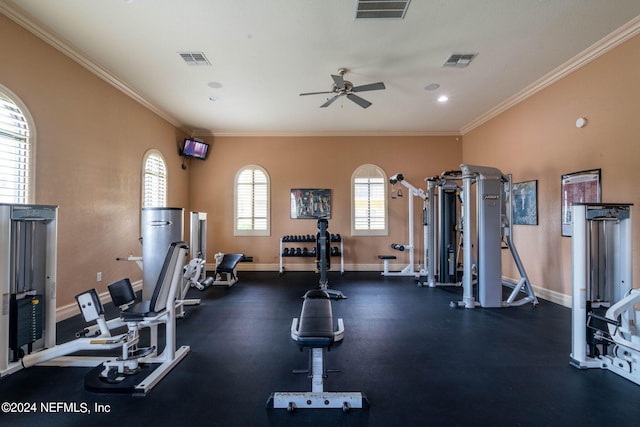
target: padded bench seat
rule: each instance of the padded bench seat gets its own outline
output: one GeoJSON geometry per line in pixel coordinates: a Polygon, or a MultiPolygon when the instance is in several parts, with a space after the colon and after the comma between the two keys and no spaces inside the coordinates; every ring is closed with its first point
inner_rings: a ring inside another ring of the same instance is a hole
{"type": "Polygon", "coordinates": [[[304,347],[330,347],[334,342],[334,333],[332,309],[329,295],[325,290],[309,290],[304,296],[304,301],[299,321],[297,337],[294,338],[299,346],[304,347]]]}
{"type": "Polygon", "coordinates": [[[231,273],[233,274],[236,267],[238,263],[244,259],[244,254],[224,254],[224,255],[220,263],[216,268],[216,272],[221,273],[231,273]]]}
{"type": "Polygon", "coordinates": [[[398,258],[394,255],[378,255],[378,259],[384,260],[383,261],[383,270],[382,274],[385,275],[389,274],[389,261],[397,259],[398,258]]]}

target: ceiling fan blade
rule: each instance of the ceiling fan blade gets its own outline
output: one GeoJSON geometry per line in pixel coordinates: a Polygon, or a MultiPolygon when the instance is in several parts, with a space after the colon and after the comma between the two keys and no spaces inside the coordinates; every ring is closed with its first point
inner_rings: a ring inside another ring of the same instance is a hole
{"type": "Polygon", "coordinates": [[[350,100],[359,105],[363,108],[366,108],[373,104],[372,103],[356,95],[350,93],[346,95],[350,100]]]}
{"type": "Polygon", "coordinates": [[[305,93],[301,93],[300,96],[312,95],[321,94],[326,94],[335,93],[332,91],[324,91],[320,92],[315,92],[305,93]]]}
{"type": "Polygon", "coordinates": [[[322,108],[327,107],[333,103],[340,95],[335,95],[335,96],[326,101],[323,105],[319,106],[322,108]]]}
{"type": "Polygon", "coordinates": [[[344,89],[345,86],[343,77],[339,75],[331,75],[332,79],[333,79],[335,84],[338,89],[344,89]]]}
{"type": "Polygon", "coordinates": [[[354,92],[370,91],[375,90],[380,90],[385,89],[385,86],[383,82],[379,82],[377,83],[373,83],[359,86],[353,87],[351,91],[354,92]]]}

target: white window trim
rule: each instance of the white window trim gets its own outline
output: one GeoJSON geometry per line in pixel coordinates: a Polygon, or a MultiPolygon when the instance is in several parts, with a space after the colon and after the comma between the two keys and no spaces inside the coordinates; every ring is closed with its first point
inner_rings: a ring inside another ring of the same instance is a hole
{"type": "Polygon", "coordinates": [[[156,155],[161,158],[165,166],[166,176],[165,174],[166,185],[165,194],[166,192],[165,205],[163,206],[153,206],[156,207],[167,207],[168,201],[169,174],[166,159],[160,151],[156,149],[150,149],[145,152],[142,161],[141,176],[140,189],[141,187],[140,199],[140,203],[141,207],[145,207],[144,203],[145,197],[145,186],[146,164],[148,158],[152,155],[156,155]]]}
{"type": "Polygon", "coordinates": [[[271,179],[269,174],[263,167],[253,164],[251,165],[245,165],[238,170],[234,178],[234,236],[270,236],[271,212],[270,205],[271,207],[271,191],[270,193],[271,179]],[[261,171],[265,174],[267,181],[267,213],[266,230],[238,230],[238,217],[237,213],[238,205],[238,199],[237,188],[238,178],[241,173],[248,169],[257,169],[261,171]]]}
{"type": "Polygon", "coordinates": [[[388,200],[388,185],[385,185],[388,181],[387,175],[382,168],[374,164],[363,164],[356,168],[351,177],[350,185],[351,189],[351,236],[389,236],[388,225],[389,221],[388,200]],[[355,225],[355,178],[362,169],[371,168],[371,167],[375,168],[382,174],[384,183],[384,200],[385,222],[384,229],[380,230],[356,230],[355,225]]]}
{"type": "Polygon", "coordinates": [[[27,193],[26,203],[31,204],[35,203],[36,183],[36,128],[34,120],[29,110],[24,102],[12,91],[4,85],[0,84],[0,92],[9,98],[18,106],[25,118],[29,129],[29,134],[28,143],[30,147],[31,154],[29,160],[28,178],[29,182],[27,193]]]}

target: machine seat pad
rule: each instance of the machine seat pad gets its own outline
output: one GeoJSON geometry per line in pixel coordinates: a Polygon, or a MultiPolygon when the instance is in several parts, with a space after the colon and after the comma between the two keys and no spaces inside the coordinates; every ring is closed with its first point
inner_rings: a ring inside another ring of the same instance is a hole
{"type": "Polygon", "coordinates": [[[122,320],[127,321],[140,321],[147,317],[152,317],[158,314],[151,311],[150,306],[151,300],[145,300],[134,305],[128,308],[127,310],[121,311],[120,316],[122,320]]]}
{"type": "Polygon", "coordinates": [[[311,347],[315,348],[322,347],[330,347],[334,342],[334,329],[331,303],[329,294],[325,291],[319,289],[308,291],[305,295],[298,328],[297,344],[302,347],[311,347]]]}
{"type": "Polygon", "coordinates": [[[233,273],[234,270],[239,262],[244,258],[244,254],[225,254],[220,264],[216,267],[216,271],[220,273],[233,273]]]}

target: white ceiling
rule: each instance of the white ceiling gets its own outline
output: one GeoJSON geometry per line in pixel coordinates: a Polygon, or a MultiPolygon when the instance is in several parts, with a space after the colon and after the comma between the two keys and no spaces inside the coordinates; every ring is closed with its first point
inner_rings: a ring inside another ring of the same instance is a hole
{"type": "Polygon", "coordinates": [[[616,33],[636,34],[640,25],[640,0],[412,0],[403,20],[354,21],[355,0],[0,0],[0,11],[42,37],[173,123],[194,135],[353,134],[461,134],[470,129],[493,113],[538,87],[553,76],[580,63],[580,58],[616,33]],[[345,78],[356,86],[383,81],[387,89],[357,94],[373,103],[367,110],[342,97],[327,108],[319,108],[328,95],[299,96],[301,92],[330,91],[332,76],[341,66],[350,69],[345,78]],[[213,65],[206,67],[189,67],[177,53],[184,51],[202,51],[213,65]],[[467,69],[442,67],[451,53],[478,53],[467,69]],[[444,93],[450,101],[442,105],[435,99],[444,93]],[[441,86],[432,92],[423,88],[435,82],[441,86]]]}

